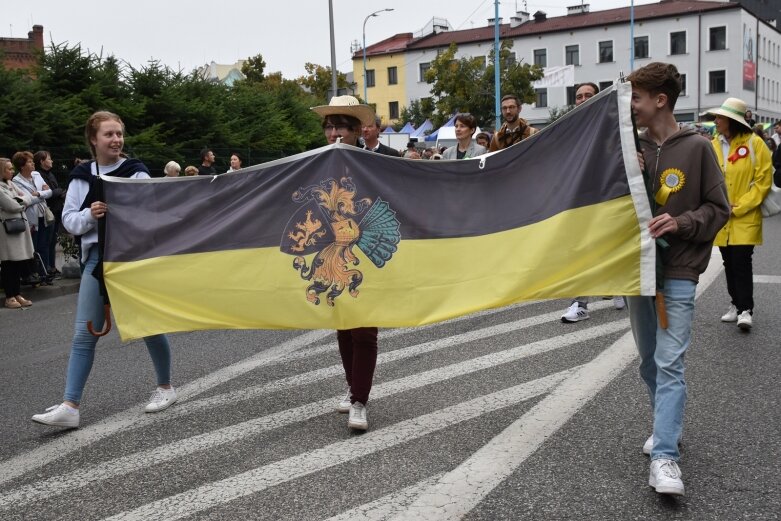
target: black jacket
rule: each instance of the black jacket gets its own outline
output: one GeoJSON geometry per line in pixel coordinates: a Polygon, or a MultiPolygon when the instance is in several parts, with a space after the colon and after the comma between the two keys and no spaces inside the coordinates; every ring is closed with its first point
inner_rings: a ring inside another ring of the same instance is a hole
{"type": "Polygon", "coordinates": [[[52,196],[47,200],[47,204],[55,216],[60,217],[63,209],[65,197],[65,190],[59,186],[55,175],[51,171],[39,170],[38,172],[40,173],[44,181],[52,191],[52,196]]]}
{"type": "Polygon", "coordinates": [[[380,142],[379,146],[375,152],[380,154],[397,157],[401,157],[400,156],[399,152],[387,146],[380,142]]]}

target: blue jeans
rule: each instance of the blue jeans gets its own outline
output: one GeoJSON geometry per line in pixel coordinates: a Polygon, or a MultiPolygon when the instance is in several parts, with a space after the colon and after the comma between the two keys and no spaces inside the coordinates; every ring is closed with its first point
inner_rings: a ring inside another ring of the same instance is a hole
{"type": "MultiPolygon", "coordinates": [[[[98,247],[92,246],[84,266],[79,291],[74,334],[67,373],[64,400],[80,403],[85,385],[93,364],[98,337],[93,336],[87,329],[87,322],[91,320],[96,331],[102,329],[104,322],[104,309],[98,281],[91,274],[98,261],[98,247]]],[[[158,385],[170,384],[171,368],[171,354],[169,344],[165,335],[154,335],[144,339],[155,369],[158,385]]]]}
{"type": "Polygon", "coordinates": [[[664,282],[664,299],[668,321],[668,330],[658,327],[655,303],[652,297],[627,297],[632,329],[641,360],[640,373],[648,388],[654,416],[653,433],[654,443],[651,453],[651,460],[662,458],[678,461],[680,457],[678,442],[682,434],[684,409],[687,395],[684,373],[684,355],[690,344],[693,318],[696,283],[689,280],[667,278],[664,282]]]}

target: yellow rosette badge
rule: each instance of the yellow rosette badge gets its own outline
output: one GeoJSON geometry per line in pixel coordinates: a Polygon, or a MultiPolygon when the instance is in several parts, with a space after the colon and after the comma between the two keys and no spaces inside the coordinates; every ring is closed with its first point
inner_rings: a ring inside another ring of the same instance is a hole
{"type": "Polygon", "coordinates": [[[663,206],[665,205],[670,194],[680,191],[685,184],[685,175],[681,170],[674,168],[670,168],[663,171],[660,177],[660,187],[655,196],[655,200],[659,205],[663,206]]]}

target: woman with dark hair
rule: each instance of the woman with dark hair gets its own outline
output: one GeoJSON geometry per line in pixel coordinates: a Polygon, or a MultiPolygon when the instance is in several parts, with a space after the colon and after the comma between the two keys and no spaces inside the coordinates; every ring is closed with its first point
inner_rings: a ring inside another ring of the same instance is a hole
{"type": "Polygon", "coordinates": [[[482,146],[487,150],[490,145],[491,138],[488,134],[484,132],[480,132],[475,136],[475,140],[478,145],[482,146]]]}
{"type": "Polygon", "coordinates": [[[445,150],[442,156],[443,159],[464,159],[473,158],[486,153],[486,148],[478,144],[471,138],[477,127],[477,121],[470,113],[460,113],[456,115],[454,124],[457,144],[445,150]]]}
{"type": "Polygon", "coordinates": [[[6,230],[5,220],[24,218],[24,212],[26,205],[30,203],[32,196],[25,193],[11,181],[14,171],[11,161],[6,158],[0,158],[0,221],[4,221],[0,226],[0,274],[5,294],[4,308],[17,309],[31,306],[32,302],[20,295],[21,279],[32,256],[34,251],[29,225],[25,219],[25,231],[10,233],[6,230]]]}
{"type": "Polygon", "coordinates": [[[58,235],[61,224],[62,213],[65,197],[65,189],[60,187],[55,175],[52,171],[53,161],[49,151],[42,150],[35,153],[33,157],[35,169],[52,192],[51,197],[46,201],[55,218],[51,232],[49,235],[49,251],[48,259],[43,259],[47,264],[47,270],[54,275],[60,273],[56,266],[56,249],[58,241],[58,235]]]}
{"type": "Polygon", "coordinates": [[[714,244],[719,247],[724,263],[728,292],[731,298],[731,304],[728,310],[720,319],[725,322],[736,322],[743,331],[749,331],[753,324],[753,275],[752,258],[754,246],[762,244],[762,216],[760,206],[770,189],[772,178],[772,166],[770,151],[761,138],[757,136],[743,116],[746,111],[746,103],[736,98],[727,98],[720,107],[706,112],[714,118],[717,135],[712,141],[719,163],[724,173],[731,210],[730,218],[715,238],[714,244]]]}
{"type": "Polygon", "coordinates": [[[232,153],[230,157],[230,167],[226,173],[234,172],[242,168],[243,161],[241,157],[238,153],[232,153]]]}
{"type": "MultiPolygon", "coordinates": [[[[63,212],[63,225],[68,232],[80,237],[82,270],[82,278],[80,283],[74,333],[67,373],[63,403],[48,408],[46,412],[32,416],[34,422],[58,427],[75,428],[79,426],[79,407],[85,385],[93,364],[98,337],[92,335],[87,329],[87,322],[92,321],[96,329],[102,329],[104,322],[103,300],[98,280],[92,275],[99,261],[98,235],[97,230],[98,221],[106,216],[108,208],[105,202],[97,200],[95,181],[97,175],[106,175],[127,178],[150,178],[149,169],[138,160],[127,158],[122,151],[124,143],[124,124],[116,114],[102,111],[95,113],[88,119],[85,130],[85,138],[95,160],[79,164],[72,172],[63,212]]],[[[156,335],[144,338],[157,376],[157,386],[145,411],[150,413],[163,410],[175,402],[177,398],[175,390],[170,384],[171,372],[171,353],[166,335],[156,335]]]]}

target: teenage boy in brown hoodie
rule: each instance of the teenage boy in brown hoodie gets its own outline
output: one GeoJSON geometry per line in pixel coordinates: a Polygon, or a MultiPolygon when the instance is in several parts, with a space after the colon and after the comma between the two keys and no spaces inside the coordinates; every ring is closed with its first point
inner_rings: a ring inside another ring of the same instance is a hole
{"type": "Polygon", "coordinates": [[[678,444],[682,431],[686,389],[684,378],[684,355],[690,344],[696,286],[700,275],[707,267],[711,254],[713,239],[728,219],[730,210],[723,178],[712,147],[691,129],[680,129],[673,115],[674,106],[681,89],[680,75],[674,65],[656,62],[636,70],[626,78],[632,83],[632,109],[638,127],[646,127],[640,138],[645,167],[648,171],[653,218],[649,222],[649,233],[654,238],[662,237],[670,245],[662,254],[664,269],[663,292],[668,324],[666,330],[659,326],[653,297],[628,297],[632,329],[641,359],[640,373],[648,388],[654,415],[653,432],[644,445],[643,452],[651,456],[649,485],[662,494],[684,495],[684,487],[677,462],[680,458],[678,444]]]}

